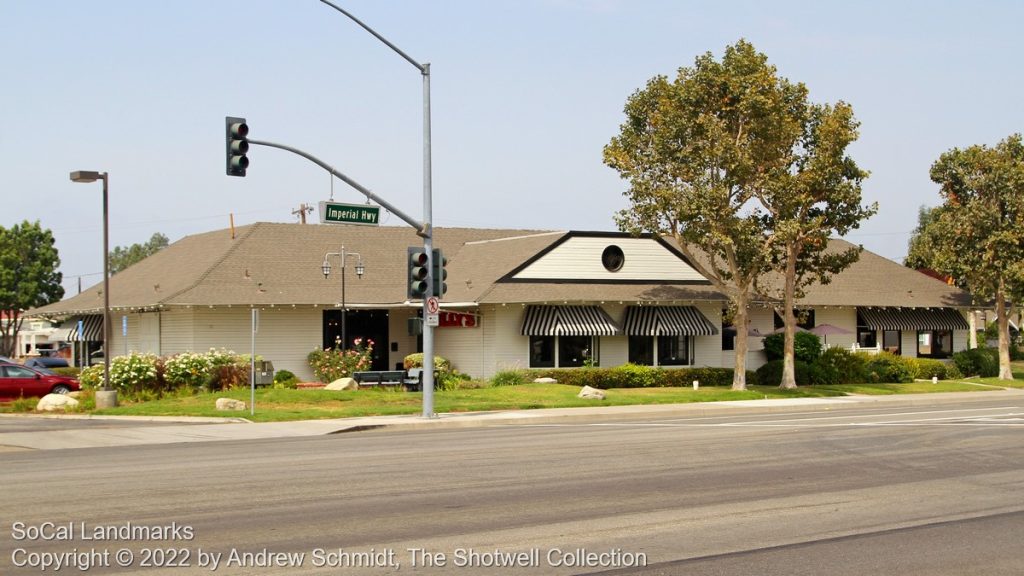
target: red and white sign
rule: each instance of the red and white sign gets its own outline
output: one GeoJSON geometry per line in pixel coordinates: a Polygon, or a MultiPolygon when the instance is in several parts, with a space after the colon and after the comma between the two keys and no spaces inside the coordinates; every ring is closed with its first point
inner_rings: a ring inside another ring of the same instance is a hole
{"type": "Polygon", "coordinates": [[[439,310],[439,298],[431,296],[426,301],[426,308],[428,314],[438,314],[439,310]]]}
{"type": "Polygon", "coordinates": [[[473,314],[456,312],[444,312],[440,314],[440,327],[476,328],[478,324],[477,316],[473,314]]]}

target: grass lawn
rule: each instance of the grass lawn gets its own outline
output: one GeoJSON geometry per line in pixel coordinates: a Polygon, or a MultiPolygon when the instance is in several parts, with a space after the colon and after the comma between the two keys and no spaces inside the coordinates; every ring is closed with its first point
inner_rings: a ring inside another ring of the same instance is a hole
{"type": "MultiPolygon", "coordinates": [[[[703,387],[697,391],[687,388],[610,389],[604,402],[576,398],[578,387],[555,384],[526,384],[522,385],[434,392],[434,407],[437,412],[457,412],[648,404],[661,404],[775,398],[842,396],[842,391],[822,388],[804,387],[793,390],[781,390],[775,387],[752,387],[746,391],[735,392],[725,387],[703,387]]],[[[377,389],[339,392],[320,390],[259,389],[256,395],[256,421],[276,421],[404,414],[419,414],[422,409],[422,394],[377,389]]],[[[211,393],[149,401],[95,412],[96,414],[150,416],[162,415],[217,416],[238,416],[250,418],[249,412],[221,412],[214,408],[215,398],[228,397],[249,402],[250,393],[247,388],[218,393],[211,393]]]]}
{"type": "Polygon", "coordinates": [[[985,386],[980,386],[966,382],[956,381],[940,381],[935,384],[928,382],[915,382],[909,383],[902,383],[894,384],[874,383],[839,385],[832,385],[823,388],[847,394],[881,395],[900,394],[914,394],[948,392],[980,392],[996,389],[985,386]]]}

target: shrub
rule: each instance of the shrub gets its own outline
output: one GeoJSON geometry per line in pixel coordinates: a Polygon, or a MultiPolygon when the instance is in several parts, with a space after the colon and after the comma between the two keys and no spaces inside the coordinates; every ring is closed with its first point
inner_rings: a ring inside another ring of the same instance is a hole
{"type": "Polygon", "coordinates": [[[492,378],[490,383],[494,386],[504,386],[519,385],[527,383],[529,380],[529,374],[522,370],[515,369],[511,370],[504,370],[497,372],[492,378]]]}
{"type": "Polygon", "coordinates": [[[279,370],[275,372],[274,379],[274,388],[282,388],[293,389],[297,388],[298,380],[294,373],[287,370],[279,370]]]}
{"type": "MultiPolygon", "coordinates": [[[[609,369],[609,376],[614,384],[612,387],[624,388],[635,388],[652,387],[656,384],[657,369],[650,367],[628,363],[620,366],[609,369]]],[[[602,369],[592,367],[591,371],[599,371],[602,369]]]]}
{"type": "MultiPolygon", "coordinates": [[[[404,369],[407,370],[414,368],[423,368],[423,353],[416,353],[405,356],[403,363],[404,369]]],[[[452,366],[450,361],[440,356],[436,355],[434,357],[434,368],[443,372],[447,372],[452,370],[452,366]]]]}
{"type": "Polygon", "coordinates": [[[89,366],[81,371],[79,377],[79,381],[82,388],[87,390],[99,388],[102,384],[104,371],[104,367],[101,363],[97,365],[89,366]]]}
{"type": "Polygon", "coordinates": [[[866,355],[867,360],[865,366],[867,382],[906,383],[914,381],[915,367],[910,359],[884,351],[874,355],[866,355]]]}
{"type": "MultiPolygon", "coordinates": [[[[783,367],[783,359],[771,361],[760,367],[756,372],[756,380],[758,385],[767,386],[781,386],[783,367]]],[[[794,374],[797,385],[808,385],[816,383],[813,379],[813,371],[808,364],[797,360],[794,364],[794,374]]]]}
{"type": "MultiPolygon", "coordinates": [[[[722,368],[698,367],[700,368],[670,369],[657,369],[655,386],[664,387],[690,387],[695,379],[702,386],[732,386],[733,369],[722,368]]],[[[748,381],[756,378],[751,371],[748,375],[748,381]]]]}
{"type": "Polygon", "coordinates": [[[167,383],[173,388],[185,387],[193,389],[198,389],[209,384],[211,379],[214,366],[214,358],[209,354],[201,354],[185,352],[166,359],[164,363],[164,376],[167,383]]]}
{"type": "Polygon", "coordinates": [[[956,368],[960,371],[963,376],[970,376],[993,377],[998,376],[999,371],[998,350],[993,348],[981,347],[979,348],[965,350],[954,354],[952,358],[956,368]]]}
{"type": "Polygon", "coordinates": [[[843,348],[834,347],[825,350],[813,364],[816,379],[818,384],[844,384],[864,382],[866,377],[866,359],[843,348]]]}
{"type": "Polygon", "coordinates": [[[941,380],[956,378],[961,378],[962,376],[956,366],[936,359],[920,358],[913,358],[909,360],[914,369],[913,376],[916,379],[930,380],[934,376],[941,380]]]}
{"type": "Polygon", "coordinates": [[[435,389],[442,391],[448,391],[457,389],[465,382],[469,381],[471,379],[469,375],[460,373],[456,369],[448,372],[439,372],[438,378],[435,384],[435,389]]]}
{"type": "Polygon", "coordinates": [[[350,377],[353,372],[366,370],[370,368],[372,360],[373,340],[355,339],[353,348],[343,351],[338,347],[324,349],[316,348],[306,357],[316,377],[320,382],[329,383],[344,377],[350,377]]]}
{"type": "MultiPolygon", "coordinates": [[[[794,339],[794,356],[796,361],[811,364],[822,354],[821,340],[818,336],[809,332],[796,332],[794,339]]],[[[763,338],[763,343],[766,355],[769,361],[783,359],[784,343],[784,334],[771,334],[763,338]]]]}
{"type": "Polygon", "coordinates": [[[124,390],[130,398],[144,390],[157,390],[161,388],[158,378],[157,364],[158,358],[152,354],[143,354],[132,352],[127,355],[112,358],[110,364],[110,381],[112,388],[124,390]]]}

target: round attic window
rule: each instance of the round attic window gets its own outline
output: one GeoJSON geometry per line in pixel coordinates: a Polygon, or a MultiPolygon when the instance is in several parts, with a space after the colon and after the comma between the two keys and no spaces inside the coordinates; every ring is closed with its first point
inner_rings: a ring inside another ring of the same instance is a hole
{"type": "Polygon", "coordinates": [[[618,272],[624,266],[624,253],[617,245],[610,245],[604,249],[601,257],[603,266],[610,272],[618,272]]]}

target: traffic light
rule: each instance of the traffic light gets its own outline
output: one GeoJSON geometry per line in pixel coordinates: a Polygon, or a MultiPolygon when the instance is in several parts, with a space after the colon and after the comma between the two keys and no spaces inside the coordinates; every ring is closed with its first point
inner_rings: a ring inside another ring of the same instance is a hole
{"type": "Polygon", "coordinates": [[[249,146],[247,138],[248,132],[248,127],[244,118],[226,117],[226,175],[245,177],[249,161],[246,156],[249,146]]]}
{"type": "Polygon", "coordinates": [[[432,268],[433,295],[439,298],[443,296],[447,290],[447,286],[444,281],[447,276],[446,266],[447,260],[440,249],[433,249],[432,268]]]}
{"type": "Polygon", "coordinates": [[[428,273],[428,257],[425,251],[420,247],[407,247],[407,266],[408,270],[407,293],[409,299],[419,299],[424,298],[428,287],[427,281],[428,273]]]}

